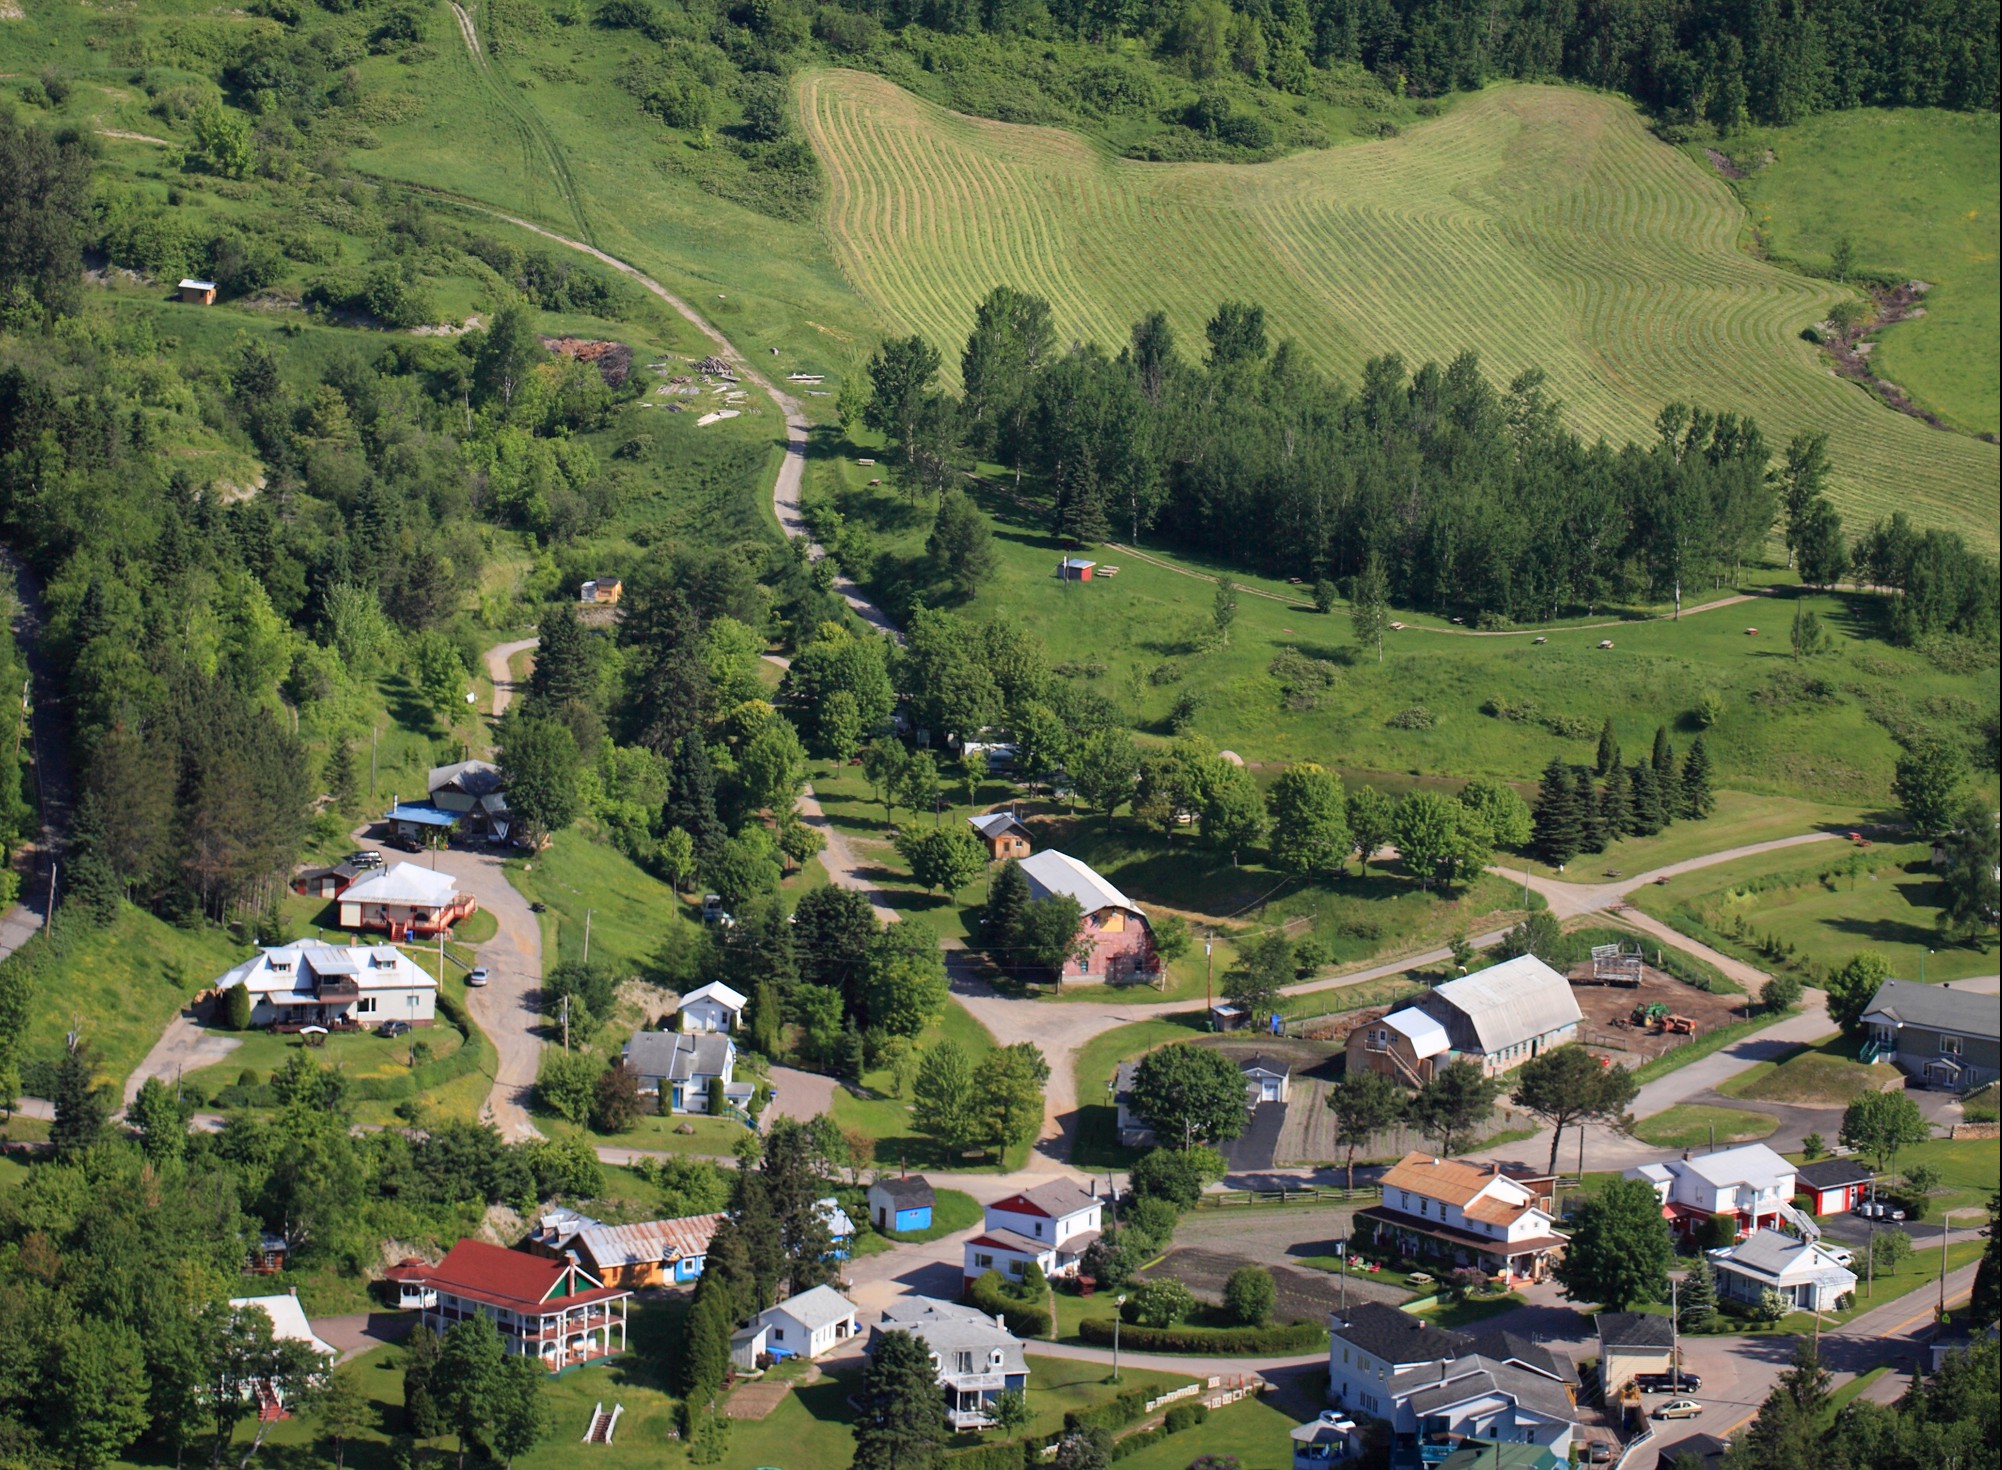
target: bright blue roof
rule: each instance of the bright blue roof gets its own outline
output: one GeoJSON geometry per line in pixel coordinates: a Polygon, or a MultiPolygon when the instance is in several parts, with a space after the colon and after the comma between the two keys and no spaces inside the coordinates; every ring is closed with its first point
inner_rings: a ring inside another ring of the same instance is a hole
{"type": "Polygon", "coordinates": [[[408,822],[421,825],[442,826],[454,826],[458,820],[458,815],[428,804],[396,804],[388,814],[386,820],[393,822],[408,822]]]}

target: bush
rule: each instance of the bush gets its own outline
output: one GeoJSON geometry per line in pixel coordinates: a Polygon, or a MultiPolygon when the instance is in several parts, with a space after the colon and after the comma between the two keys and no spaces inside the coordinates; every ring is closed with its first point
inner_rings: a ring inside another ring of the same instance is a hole
{"type": "Polygon", "coordinates": [[[1085,1409],[1067,1411],[1062,1424],[1066,1433],[1074,1433],[1095,1428],[1115,1431],[1144,1417],[1148,1394],[1146,1389],[1135,1388],[1122,1391],[1108,1402],[1085,1409]]]}
{"type": "Polygon", "coordinates": [[[250,1029],[253,1001],[246,985],[237,984],[226,989],[222,994],[224,1022],[230,1030],[243,1031],[250,1029]]]}
{"type": "Polygon", "coordinates": [[[1247,1264],[1233,1272],[1226,1283],[1223,1295],[1223,1304],[1226,1311],[1239,1325],[1255,1327],[1264,1325],[1269,1319],[1276,1302],[1276,1287],[1269,1271],[1255,1264],[1247,1264]]]}
{"type": "Polygon", "coordinates": [[[1129,1323],[1158,1328],[1172,1327],[1194,1313],[1198,1304],[1193,1294],[1185,1284],[1173,1278],[1163,1277],[1142,1282],[1132,1293],[1121,1310],[1122,1317],[1129,1323]]]}
{"type": "Polygon", "coordinates": [[[1167,1411],[1163,1428],[1170,1434],[1180,1433],[1204,1423],[1210,1414],[1208,1408],[1200,1402],[1189,1401],[1176,1404],[1167,1411]]]}
{"type": "Polygon", "coordinates": [[[1414,705],[1399,711],[1386,722],[1389,728],[1401,730],[1412,730],[1420,731],[1433,729],[1437,721],[1431,711],[1423,705],[1414,705]]]}
{"type": "Polygon", "coordinates": [[[1760,990],[1760,1002],[1768,1011],[1779,1013],[1792,1010],[1800,1001],[1804,989],[1801,980],[1794,975],[1778,974],[1768,979],[1760,990]]]}
{"type": "Polygon", "coordinates": [[[1694,721],[1702,728],[1711,728],[1722,718],[1726,709],[1726,703],[1722,694],[1715,690],[1705,690],[1698,697],[1693,712],[1694,721]]]}
{"type": "Polygon", "coordinates": [[[1048,1307],[1023,1302],[1007,1293],[1005,1279],[999,1271],[990,1270],[977,1279],[964,1295],[965,1302],[988,1313],[1001,1315],[1011,1333],[1024,1338],[1047,1338],[1051,1330],[1052,1320],[1048,1307]]]}
{"type": "MultiPolygon", "coordinates": [[[[1306,1322],[1282,1326],[1214,1328],[1182,1324],[1165,1328],[1131,1325],[1121,1326],[1121,1347],[1131,1350],[1212,1354],[1255,1355],[1306,1353],[1327,1346],[1326,1326],[1306,1322]]],[[[1079,1336],[1089,1344],[1111,1346],[1114,1326],[1109,1318],[1087,1318],[1080,1324],[1079,1336]]]]}
{"type": "Polygon", "coordinates": [[[1222,1177],[1225,1171],[1223,1159],[1213,1148],[1199,1147],[1186,1150],[1155,1148],[1138,1160],[1129,1175],[1129,1187],[1136,1201],[1152,1199],[1164,1201],[1179,1210],[1193,1208],[1197,1203],[1206,1184],[1222,1177]]]}

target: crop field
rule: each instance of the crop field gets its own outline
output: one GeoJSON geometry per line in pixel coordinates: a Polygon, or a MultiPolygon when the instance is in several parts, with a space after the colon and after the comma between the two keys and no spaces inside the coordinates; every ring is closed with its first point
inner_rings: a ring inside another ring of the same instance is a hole
{"type": "Polygon", "coordinates": [[[889,326],[925,333],[955,360],[977,300],[999,282],[1048,297],[1061,334],[1116,347],[1143,313],[1162,308],[1188,351],[1220,298],[1262,303],[1274,338],[1294,337],[1313,362],[1353,380],[1368,356],[1397,350],[1412,365],[1475,348],[1496,381],[1540,364],[1574,427],[1588,436],[1645,441],[1660,407],[1675,399],[1753,414],[1774,442],[1808,428],[1830,434],[1837,504],[1857,524],[1899,508],[1995,547],[1997,448],[1890,412],[1831,374],[1801,333],[1842,293],[1745,255],[1737,246],[1744,213],[1724,181],[1650,136],[1629,104],[1580,91],[1536,86],[1494,87],[1402,137],[1251,166],[1138,164],[1113,158],[1073,134],[955,116],[865,74],[822,70],[799,83],[801,119],[829,174],[828,229],[837,265],[889,326]]]}
{"type": "Polygon", "coordinates": [[[1872,357],[1873,368],[1947,421],[1975,433],[2002,431],[2002,372],[1995,346],[2002,319],[2002,212],[1996,208],[2002,135],[1995,116],[1940,111],[1863,109],[1815,117],[1790,128],[1752,128],[1729,141],[1729,150],[1748,176],[1735,184],[1767,255],[1817,270],[1828,269],[1837,241],[1848,239],[1860,270],[1928,281],[1924,316],[1885,331],[1872,357]]]}

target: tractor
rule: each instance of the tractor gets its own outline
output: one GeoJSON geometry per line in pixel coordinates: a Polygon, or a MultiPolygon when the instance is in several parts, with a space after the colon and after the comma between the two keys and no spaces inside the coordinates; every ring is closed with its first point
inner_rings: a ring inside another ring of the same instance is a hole
{"type": "Polygon", "coordinates": [[[1635,1006],[1630,1017],[1630,1023],[1635,1026],[1651,1029],[1662,1025],[1669,1016],[1670,1008],[1664,1003],[1651,1004],[1641,1003],[1635,1006]]]}

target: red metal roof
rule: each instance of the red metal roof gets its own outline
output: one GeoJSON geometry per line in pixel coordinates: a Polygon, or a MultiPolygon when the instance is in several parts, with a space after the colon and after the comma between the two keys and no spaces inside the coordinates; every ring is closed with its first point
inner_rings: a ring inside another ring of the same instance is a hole
{"type": "Polygon", "coordinates": [[[589,1273],[568,1261],[529,1254],[470,1239],[461,1239],[423,1279],[432,1287],[500,1307],[572,1306],[629,1295],[627,1291],[597,1287],[589,1273]],[[565,1284],[594,1283],[584,1289],[558,1294],[565,1284]]]}

